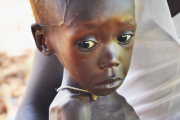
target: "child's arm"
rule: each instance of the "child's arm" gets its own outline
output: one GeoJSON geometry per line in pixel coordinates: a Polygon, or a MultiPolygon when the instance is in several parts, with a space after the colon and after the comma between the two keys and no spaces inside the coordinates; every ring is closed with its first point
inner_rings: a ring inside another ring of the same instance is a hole
{"type": "Polygon", "coordinates": [[[54,55],[47,57],[43,55],[38,51],[36,51],[36,53],[34,61],[29,80],[27,89],[24,97],[20,107],[17,114],[16,120],[48,120],[48,117],[49,107],[52,101],[57,93],[54,88],[58,88],[61,84],[63,73],[63,68],[56,56],[54,55]]]}
{"type": "Polygon", "coordinates": [[[81,100],[77,98],[69,98],[69,97],[61,99],[61,100],[57,98],[61,96],[60,95],[58,96],[57,94],[57,96],[53,102],[52,103],[50,107],[49,114],[49,120],[89,120],[90,116],[89,107],[81,100]]]}

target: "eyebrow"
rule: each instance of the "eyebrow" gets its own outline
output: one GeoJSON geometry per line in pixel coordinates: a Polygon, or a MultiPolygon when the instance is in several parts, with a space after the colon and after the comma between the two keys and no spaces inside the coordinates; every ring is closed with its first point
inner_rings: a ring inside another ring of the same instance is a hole
{"type": "Polygon", "coordinates": [[[102,26],[101,24],[82,24],[80,27],[80,29],[78,28],[80,31],[76,31],[75,33],[77,34],[84,31],[84,30],[91,31],[92,31],[102,26]]]}
{"type": "MultiPolygon", "coordinates": [[[[107,24],[105,22],[97,21],[93,22],[85,22],[80,24],[75,31],[71,31],[75,34],[78,34],[82,32],[84,32],[84,30],[92,31],[97,28],[99,28],[105,24],[107,24]],[[103,23],[101,24],[96,24],[98,23],[103,23]]],[[[127,26],[134,27],[132,28],[136,27],[136,23],[135,20],[132,20],[124,22],[117,21],[117,24],[122,25],[122,27],[127,26]]]]}

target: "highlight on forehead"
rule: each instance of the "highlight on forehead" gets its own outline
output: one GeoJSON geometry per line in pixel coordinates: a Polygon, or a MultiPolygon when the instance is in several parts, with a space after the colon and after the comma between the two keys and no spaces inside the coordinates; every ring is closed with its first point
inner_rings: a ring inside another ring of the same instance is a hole
{"type": "Polygon", "coordinates": [[[66,7],[66,1],[64,0],[30,0],[31,6],[37,23],[40,24],[42,23],[45,24],[57,22],[57,20],[59,21],[63,21],[63,15],[65,11],[66,7]]]}
{"type": "MultiPolygon", "coordinates": [[[[113,16],[119,16],[118,13],[121,13],[121,18],[124,13],[124,16],[131,16],[131,18],[134,17],[134,0],[30,0],[31,4],[36,20],[36,21],[39,25],[41,23],[50,25],[51,24],[55,25],[59,25],[63,24],[68,26],[69,25],[70,25],[72,21],[78,17],[79,20],[89,20],[93,19],[93,20],[97,19],[106,18],[106,16],[112,15],[113,16]]],[[[124,20],[128,18],[126,17],[122,18],[124,19],[124,20]]]]}
{"type": "MultiPolygon", "coordinates": [[[[68,3],[70,4],[67,6],[65,17],[65,21],[64,19],[65,24],[70,25],[71,22],[77,18],[78,18],[79,21],[92,21],[108,19],[111,17],[118,17],[122,18],[122,16],[131,16],[131,18],[133,17],[134,19],[134,1],[132,0],[72,0],[68,3]]],[[[126,19],[128,17],[124,18],[126,19]]]]}

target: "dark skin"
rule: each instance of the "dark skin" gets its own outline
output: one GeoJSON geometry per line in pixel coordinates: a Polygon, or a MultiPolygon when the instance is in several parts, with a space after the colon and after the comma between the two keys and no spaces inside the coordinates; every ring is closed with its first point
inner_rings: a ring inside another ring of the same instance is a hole
{"type": "Polygon", "coordinates": [[[127,104],[126,100],[121,96],[115,92],[109,95],[101,97],[97,100],[94,103],[91,99],[88,94],[81,92],[70,90],[63,90],[58,93],[58,94],[51,105],[50,110],[50,120],[72,120],[70,119],[77,120],[86,120],[84,119],[93,120],[106,120],[104,119],[111,120],[109,119],[118,120],[137,120],[139,119],[134,110],[129,104],[127,104]],[[61,107],[57,107],[59,106],[61,106],[61,107]]]}
{"type": "Polygon", "coordinates": [[[58,60],[55,55],[50,56],[52,57],[47,57],[43,55],[38,51],[36,51],[36,53],[32,70],[29,78],[33,80],[29,80],[26,92],[24,98],[23,102],[21,104],[20,108],[16,117],[16,120],[48,120],[49,108],[49,106],[52,101],[56,95],[57,93],[54,88],[58,88],[61,84],[61,82],[63,74],[63,67],[58,60]],[[41,76],[39,76],[35,74],[44,74],[41,76]],[[39,87],[45,85],[47,87],[39,87]],[[45,67],[47,67],[50,69],[45,69],[45,67]],[[41,69],[39,69],[40,65],[41,67],[41,69]],[[42,66],[45,65],[47,66],[42,66]],[[45,58],[45,62],[44,60],[45,58]],[[53,85],[53,89],[52,87],[53,85]]]}
{"type": "Polygon", "coordinates": [[[53,7],[58,9],[52,11],[63,11],[63,8],[58,6],[66,6],[65,13],[58,12],[56,15],[64,18],[64,20],[58,19],[54,22],[48,24],[47,26],[35,24],[32,26],[33,34],[35,38],[38,49],[45,55],[48,56],[54,53],[59,59],[65,68],[62,86],[69,86],[87,90],[88,94],[74,92],[71,90],[64,90],[60,91],[50,106],[50,120],[73,120],[82,120],[87,119],[92,120],[107,117],[108,119],[113,118],[114,120],[125,119],[139,119],[132,107],[126,102],[122,96],[118,95],[115,91],[123,82],[127,74],[130,64],[134,40],[136,25],[134,14],[134,0],[122,1],[115,1],[101,0],[97,1],[89,0],[84,1],[80,0],[74,0],[67,3],[59,3],[57,7],[53,7]],[[92,102],[89,93],[96,95],[101,96],[96,102],[92,102]],[[99,107],[104,108],[102,111],[99,107]],[[75,108],[77,112],[73,112],[75,108]]]}
{"type": "MultiPolygon", "coordinates": [[[[49,56],[54,53],[65,67],[62,87],[63,86],[68,86],[88,90],[88,94],[74,92],[71,90],[66,91],[64,90],[60,91],[50,106],[50,120],[73,120],[82,120],[87,119],[92,120],[107,117],[108,119],[113,118],[114,120],[125,119],[139,119],[132,107],[126,102],[122,96],[118,95],[115,91],[123,82],[127,74],[130,64],[134,40],[134,36],[136,28],[134,5],[134,0],[120,1],[115,0],[110,2],[107,0],[88,0],[84,1],[80,0],[74,0],[66,3],[62,2],[59,2],[52,7],[48,5],[46,9],[51,8],[50,11],[54,13],[56,12],[56,16],[60,16],[64,20],[56,18],[47,25],[40,25],[36,24],[32,25],[32,29],[36,44],[40,52],[45,55],[49,56]],[[92,102],[91,97],[89,93],[100,96],[103,96],[96,102],[92,102]],[[102,110],[97,107],[107,107],[102,110]],[[65,6],[65,12],[60,12],[64,10],[62,6],[65,6]],[[73,112],[75,108],[77,112],[73,112]]],[[[49,21],[48,17],[45,21],[49,21]]]]}
{"type": "MultiPolygon", "coordinates": [[[[33,69],[31,73],[30,78],[25,96],[18,112],[16,119],[19,120],[25,120],[23,119],[30,120],[48,120],[48,112],[50,104],[54,98],[56,94],[56,91],[53,89],[59,87],[61,84],[62,74],[63,68],[62,66],[55,55],[53,55],[49,57],[45,57],[37,51],[33,67],[33,69]],[[45,69],[40,69],[43,71],[41,72],[37,72],[43,65],[45,69]],[[55,74],[57,73],[62,73],[60,74],[55,74]],[[50,65],[47,63],[51,63],[50,65]],[[52,81],[53,79],[53,83],[52,81]]],[[[171,15],[174,16],[179,12],[180,12],[180,7],[178,6],[179,0],[167,0],[171,11],[171,15]]]]}

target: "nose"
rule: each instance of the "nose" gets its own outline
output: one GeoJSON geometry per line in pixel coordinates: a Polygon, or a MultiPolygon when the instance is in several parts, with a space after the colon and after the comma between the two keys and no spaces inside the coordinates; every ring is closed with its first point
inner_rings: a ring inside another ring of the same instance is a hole
{"type": "Polygon", "coordinates": [[[112,45],[109,45],[105,50],[104,49],[102,54],[104,55],[101,56],[100,65],[101,70],[102,69],[107,68],[118,67],[120,63],[118,55],[118,51],[114,48],[116,47],[112,45]]]}

